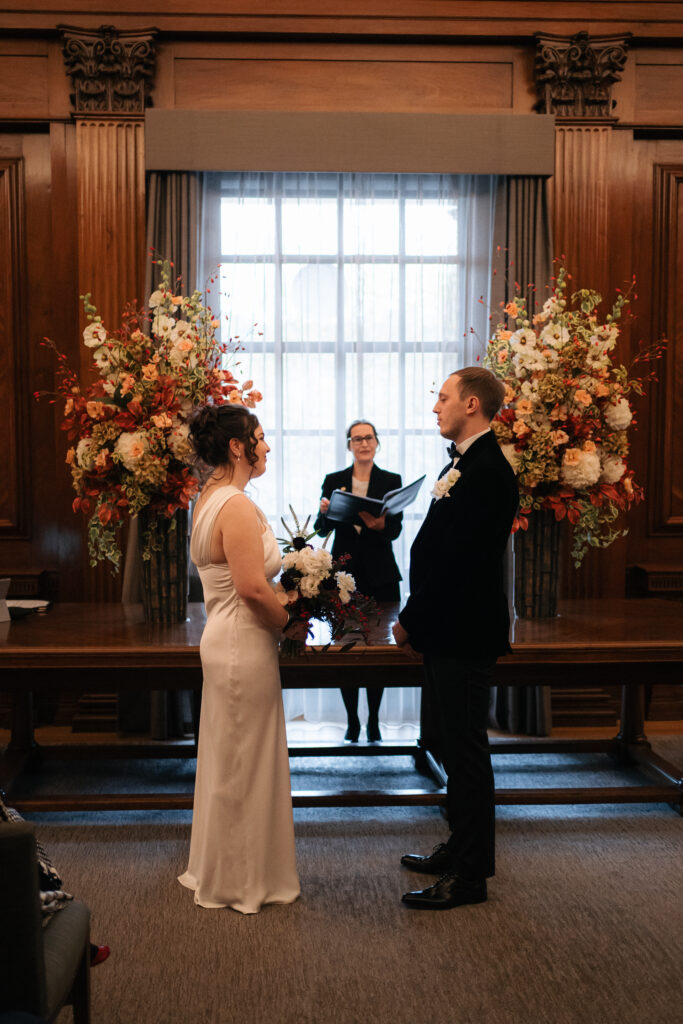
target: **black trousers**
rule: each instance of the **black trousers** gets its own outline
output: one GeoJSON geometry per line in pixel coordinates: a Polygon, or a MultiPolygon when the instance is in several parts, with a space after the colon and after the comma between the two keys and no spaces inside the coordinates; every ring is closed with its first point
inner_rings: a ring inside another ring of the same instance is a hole
{"type": "Polygon", "coordinates": [[[454,656],[424,653],[425,682],[437,723],[441,759],[447,774],[447,807],[451,835],[447,844],[454,857],[455,871],[464,878],[474,880],[493,876],[495,872],[495,811],[494,782],[487,731],[490,689],[495,660],[461,659],[454,656]]]}

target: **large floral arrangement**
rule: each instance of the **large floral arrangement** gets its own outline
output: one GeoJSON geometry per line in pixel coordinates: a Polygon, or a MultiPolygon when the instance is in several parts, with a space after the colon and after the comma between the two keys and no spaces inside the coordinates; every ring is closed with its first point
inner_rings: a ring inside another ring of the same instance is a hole
{"type": "MultiPolygon", "coordinates": [[[[553,282],[551,293],[540,310],[532,314],[521,294],[504,306],[505,320],[498,324],[487,350],[486,364],[505,384],[504,406],[492,424],[503,451],[516,473],[520,488],[520,510],[513,529],[528,529],[528,518],[535,510],[550,509],[558,521],[566,517],[573,527],[573,559],[578,567],[589,546],[605,547],[628,531],[615,526],[618,516],[644,497],[642,489],[634,480],[628,464],[629,445],[628,430],[635,422],[629,394],[643,394],[645,380],[654,378],[653,372],[634,378],[626,367],[611,361],[635,281],[624,291],[619,290],[611,311],[602,319],[598,310],[603,298],[593,290],[581,289],[567,297],[570,276],[562,266],[553,282]]],[[[661,355],[664,343],[641,349],[634,363],[651,361],[661,355]]]]}
{"type": "Polygon", "coordinates": [[[282,644],[283,654],[297,654],[305,647],[305,637],[310,634],[310,624],[313,619],[326,622],[330,627],[332,643],[355,633],[355,638],[343,645],[342,650],[350,649],[361,638],[367,641],[370,619],[377,611],[375,602],[357,592],[354,577],[344,570],[346,556],[334,561],[326,547],[327,537],[322,547],[314,548],[309,542],[316,534],[307,532],[310,515],[302,527],[290,506],[295,525],[293,532],[282,518],[288,538],[280,538],[283,552],[282,573],[276,585],[276,597],[290,610],[290,625],[286,628],[282,644]],[[297,636],[287,636],[288,630],[295,632],[297,636]]]}
{"type": "Polygon", "coordinates": [[[252,407],[262,398],[249,381],[241,385],[225,364],[225,353],[237,346],[217,342],[218,321],[197,290],[189,297],[178,293],[179,282],[172,282],[170,261],[159,261],[160,285],[149,298],[149,313],[131,303],[123,313],[121,326],[110,332],[87,295],[82,297],[88,323],[82,341],[92,353],[94,378],[82,388],[79,378],[49,339],[45,342],[57,351],[57,392],[65,398],[63,428],[72,444],[66,455],[76,495],[72,508],[88,517],[88,550],[92,566],[107,558],[117,570],[121,559],[120,527],[126,515],[148,512],[152,526],[143,537],[143,557],[149,557],[156,543],[154,524],[161,517],[171,518],[178,509],[187,509],[199,486],[189,435],[188,417],[198,404],[236,402],[252,407]]]}

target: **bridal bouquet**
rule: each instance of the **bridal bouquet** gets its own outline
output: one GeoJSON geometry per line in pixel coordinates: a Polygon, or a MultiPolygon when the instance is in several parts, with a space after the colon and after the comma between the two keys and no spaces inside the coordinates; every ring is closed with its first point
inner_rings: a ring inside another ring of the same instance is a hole
{"type": "MultiPolygon", "coordinates": [[[[563,266],[554,280],[554,289],[540,311],[532,315],[523,296],[518,297],[504,306],[505,322],[498,325],[487,349],[486,364],[505,384],[504,407],[491,424],[503,451],[517,475],[520,489],[520,511],[513,529],[528,529],[528,516],[539,509],[551,510],[558,521],[566,517],[573,528],[573,558],[577,567],[589,546],[605,547],[627,532],[614,525],[620,514],[644,497],[642,489],[634,480],[628,461],[629,448],[628,429],[635,422],[629,394],[644,394],[644,383],[655,376],[631,377],[628,369],[611,361],[620,333],[620,323],[635,283],[625,292],[619,291],[611,311],[602,319],[597,311],[603,298],[593,290],[581,289],[566,297],[569,275],[563,266]]],[[[665,343],[641,349],[633,363],[651,361],[662,354],[665,343]]]]}
{"type": "MultiPolygon", "coordinates": [[[[57,390],[65,400],[62,428],[73,443],[66,455],[76,496],[72,508],[88,518],[88,547],[91,565],[107,558],[117,570],[121,559],[120,528],[125,515],[149,511],[153,517],[172,517],[177,509],[187,509],[200,484],[192,468],[195,459],[189,439],[188,419],[194,407],[207,403],[238,402],[251,407],[262,398],[249,381],[241,385],[225,365],[228,347],[215,339],[219,323],[197,290],[189,297],[178,293],[178,282],[172,283],[170,262],[160,261],[160,285],[149,298],[149,313],[130,304],[123,313],[121,326],[110,332],[86,295],[82,298],[88,323],[82,341],[92,353],[94,379],[84,386],[50,339],[44,341],[57,352],[57,390]]],[[[153,528],[142,537],[143,557],[149,558],[156,542],[153,528]]]]}
{"type": "MultiPolygon", "coordinates": [[[[357,592],[354,576],[344,571],[345,556],[335,561],[325,547],[314,548],[309,542],[317,533],[306,534],[310,518],[301,527],[295,513],[290,507],[296,529],[292,532],[283,518],[282,522],[289,539],[280,539],[283,552],[282,573],[275,587],[277,598],[290,612],[290,622],[282,642],[282,652],[287,655],[300,653],[305,648],[305,640],[287,636],[287,630],[298,624],[305,629],[305,635],[309,635],[311,619],[327,622],[331,630],[332,643],[353,633],[367,641],[371,614],[376,613],[376,603],[357,592]]],[[[350,649],[357,642],[357,638],[343,645],[342,651],[350,649]]]]}

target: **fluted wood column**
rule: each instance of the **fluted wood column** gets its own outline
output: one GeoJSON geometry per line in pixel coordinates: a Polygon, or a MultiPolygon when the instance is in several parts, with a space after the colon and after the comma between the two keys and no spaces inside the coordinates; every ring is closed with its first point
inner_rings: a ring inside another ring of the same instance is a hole
{"type": "MultiPolygon", "coordinates": [[[[610,246],[610,206],[612,199],[610,186],[616,153],[614,126],[619,121],[612,113],[611,87],[619,78],[627,58],[625,36],[590,37],[584,32],[571,37],[539,35],[536,59],[536,81],[542,97],[538,107],[542,112],[556,114],[555,173],[549,184],[549,201],[556,257],[563,256],[576,288],[585,287],[597,290],[609,301],[623,281],[615,277],[610,246]]],[[[563,553],[563,597],[623,596],[625,548],[618,544],[608,550],[589,550],[580,569],[576,571],[569,557],[568,530],[563,553]]]]}
{"type": "MultiPolygon", "coordinates": [[[[79,295],[89,293],[106,327],[112,331],[120,324],[123,308],[134,299],[142,303],[145,278],[145,210],[144,109],[149,100],[154,73],[156,30],[124,31],[105,25],[95,29],[60,26],[66,70],[72,82],[77,144],[78,281],[79,295]]],[[[86,562],[83,567],[82,600],[119,600],[121,587],[120,576],[114,579],[108,566],[91,567],[86,562]]],[[[91,371],[91,355],[81,346],[81,376],[85,382],[91,371]]],[[[81,313],[81,332],[86,325],[85,315],[81,313]]]]}
{"type": "MultiPolygon", "coordinates": [[[[145,220],[144,123],[142,119],[96,118],[77,118],[78,272],[79,294],[91,293],[91,299],[107,328],[113,331],[119,323],[124,305],[135,298],[142,302],[145,276],[145,220]]],[[[113,579],[108,565],[95,570],[87,565],[83,582],[83,598],[90,600],[117,600],[120,596],[120,578],[113,579]]],[[[81,347],[82,378],[87,378],[91,363],[89,352],[81,347]]],[[[81,331],[86,325],[85,316],[81,313],[81,331]]]]}

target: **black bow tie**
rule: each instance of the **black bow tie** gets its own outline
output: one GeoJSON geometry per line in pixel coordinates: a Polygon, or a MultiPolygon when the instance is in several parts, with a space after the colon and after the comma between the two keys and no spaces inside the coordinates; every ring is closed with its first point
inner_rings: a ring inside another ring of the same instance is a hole
{"type": "Polygon", "coordinates": [[[447,451],[450,458],[452,459],[456,457],[461,457],[461,453],[459,452],[455,443],[451,443],[448,447],[447,451]]]}

